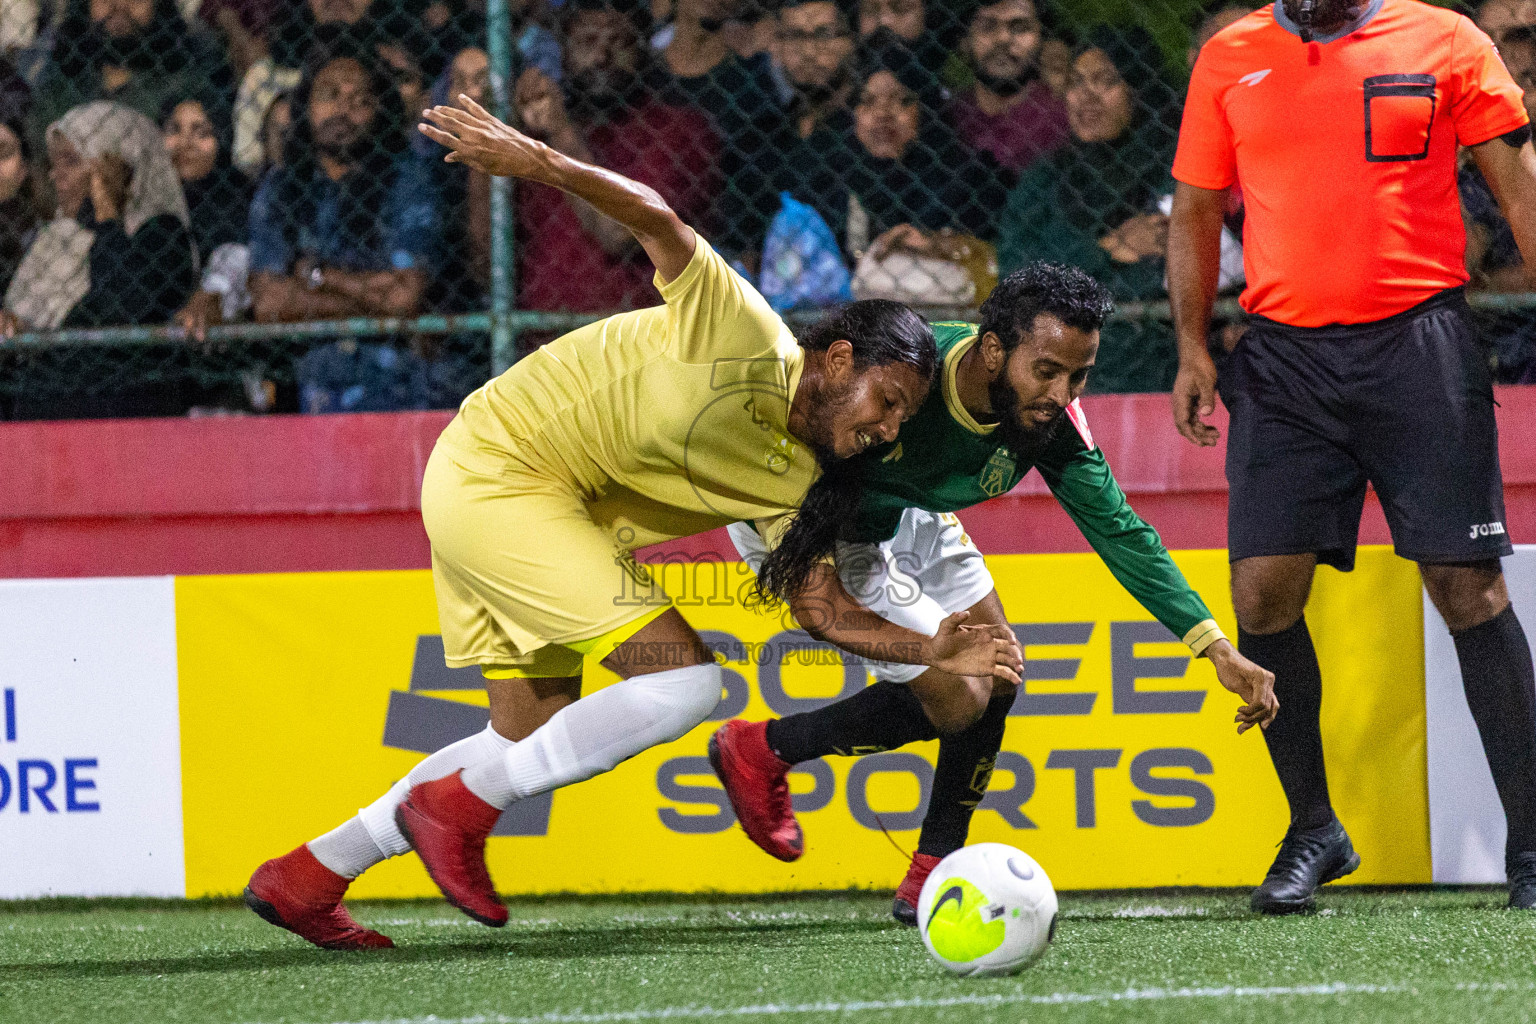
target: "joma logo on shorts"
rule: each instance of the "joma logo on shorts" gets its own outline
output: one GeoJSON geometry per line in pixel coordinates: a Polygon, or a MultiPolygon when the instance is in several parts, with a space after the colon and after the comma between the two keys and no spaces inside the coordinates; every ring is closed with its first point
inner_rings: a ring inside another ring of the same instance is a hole
{"type": "Polygon", "coordinates": [[[1479,537],[1494,536],[1504,535],[1506,531],[1503,522],[1495,522],[1491,523],[1475,525],[1471,527],[1469,539],[1475,539],[1479,537]]]}

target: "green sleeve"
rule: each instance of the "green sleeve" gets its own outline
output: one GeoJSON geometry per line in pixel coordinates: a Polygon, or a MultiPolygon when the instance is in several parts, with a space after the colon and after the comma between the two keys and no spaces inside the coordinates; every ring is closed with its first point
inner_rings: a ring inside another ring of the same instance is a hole
{"type": "Polygon", "coordinates": [[[1170,556],[1155,529],[1139,517],[1128,502],[1101,451],[1087,448],[1070,424],[1063,424],[1062,435],[1036,464],[1051,491],[1120,584],[1140,602],[1144,608],[1198,654],[1222,635],[1204,601],[1190,586],[1170,556]]]}

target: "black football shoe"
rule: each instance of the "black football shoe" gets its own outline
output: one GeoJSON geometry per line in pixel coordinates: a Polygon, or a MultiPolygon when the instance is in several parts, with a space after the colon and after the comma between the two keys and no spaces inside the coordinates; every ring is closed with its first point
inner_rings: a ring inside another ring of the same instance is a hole
{"type": "Polygon", "coordinates": [[[1290,829],[1280,845],[1280,850],[1264,881],[1252,894],[1250,905],[1254,911],[1274,915],[1302,912],[1311,908],[1317,888],[1354,872],[1362,863],[1342,825],[1336,818],[1326,825],[1304,830],[1290,829]]]}
{"type": "Polygon", "coordinates": [[[1509,889],[1508,907],[1512,909],[1527,910],[1536,909],[1536,852],[1523,852],[1506,857],[1506,865],[1509,889]]]}

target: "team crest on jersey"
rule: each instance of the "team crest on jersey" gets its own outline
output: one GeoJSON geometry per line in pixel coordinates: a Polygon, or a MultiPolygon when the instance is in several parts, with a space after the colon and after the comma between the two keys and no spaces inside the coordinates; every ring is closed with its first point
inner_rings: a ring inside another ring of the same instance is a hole
{"type": "Polygon", "coordinates": [[[1016,473],[1016,461],[1007,448],[998,448],[992,454],[978,476],[978,484],[981,490],[990,497],[996,497],[1004,493],[1010,488],[1016,473]]]}

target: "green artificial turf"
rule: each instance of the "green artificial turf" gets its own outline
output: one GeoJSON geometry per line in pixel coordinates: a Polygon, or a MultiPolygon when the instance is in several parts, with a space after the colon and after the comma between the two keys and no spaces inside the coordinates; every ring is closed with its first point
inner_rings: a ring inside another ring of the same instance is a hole
{"type": "Polygon", "coordinates": [[[861,894],[752,899],[551,899],[513,902],[507,928],[487,930],[440,903],[358,903],[358,919],[393,936],[400,948],[368,954],[336,954],[311,948],[233,903],[69,902],[0,905],[0,1022],[7,1024],[137,1024],[141,1022],[316,1024],[357,1021],[562,1024],[634,1021],[1052,1021],[1479,1022],[1536,1020],[1536,913],[1505,912],[1499,890],[1379,892],[1329,889],[1314,916],[1262,920],[1247,913],[1245,892],[1064,895],[1057,942],[1041,963],[1010,979],[953,978],[928,959],[916,934],[888,918],[889,897],[861,894]]]}

